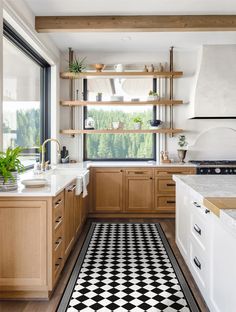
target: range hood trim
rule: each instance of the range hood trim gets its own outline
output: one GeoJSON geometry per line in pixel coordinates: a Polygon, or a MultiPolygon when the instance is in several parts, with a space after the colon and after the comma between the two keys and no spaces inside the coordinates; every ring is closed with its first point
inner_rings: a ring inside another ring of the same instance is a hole
{"type": "Polygon", "coordinates": [[[199,116],[197,117],[188,118],[191,120],[204,119],[236,119],[236,116],[228,116],[222,117],[224,116],[220,117],[222,116],[213,116],[209,117],[211,116],[207,117],[206,116],[202,117],[199,116]]]}

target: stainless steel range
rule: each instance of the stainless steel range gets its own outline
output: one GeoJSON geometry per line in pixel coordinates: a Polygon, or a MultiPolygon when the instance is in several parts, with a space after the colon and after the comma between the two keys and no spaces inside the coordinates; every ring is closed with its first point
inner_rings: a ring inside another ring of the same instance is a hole
{"type": "Polygon", "coordinates": [[[236,174],[236,160],[222,160],[208,161],[192,160],[188,162],[198,165],[197,166],[197,174],[227,174],[225,175],[232,174],[236,174]]]}

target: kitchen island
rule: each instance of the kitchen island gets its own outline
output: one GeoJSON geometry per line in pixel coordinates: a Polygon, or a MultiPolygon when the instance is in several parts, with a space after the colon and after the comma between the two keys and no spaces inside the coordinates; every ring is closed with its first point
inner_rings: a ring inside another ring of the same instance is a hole
{"type": "Polygon", "coordinates": [[[236,258],[236,176],[232,175],[222,175],[218,176],[212,175],[198,175],[194,176],[173,176],[176,183],[176,243],[198,286],[211,312],[236,312],[235,282],[236,278],[236,267],[235,269],[236,258]]]}

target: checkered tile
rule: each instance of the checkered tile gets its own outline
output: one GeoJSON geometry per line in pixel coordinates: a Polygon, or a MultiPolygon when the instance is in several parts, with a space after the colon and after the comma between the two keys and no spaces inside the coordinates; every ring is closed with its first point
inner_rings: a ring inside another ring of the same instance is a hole
{"type": "Polygon", "coordinates": [[[80,272],[66,311],[71,312],[91,312],[95,311],[102,312],[124,312],[128,311],[135,312],[147,311],[152,312],[156,311],[174,312],[178,311],[185,312],[190,311],[190,309],[168,256],[157,227],[155,224],[116,224],[96,223],[80,272]]]}

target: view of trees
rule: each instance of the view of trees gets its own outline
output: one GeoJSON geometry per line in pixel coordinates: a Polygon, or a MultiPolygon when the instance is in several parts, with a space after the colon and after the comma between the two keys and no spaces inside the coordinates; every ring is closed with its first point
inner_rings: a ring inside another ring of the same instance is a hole
{"type": "Polygon", "coordinates": [[[32,109],[27,111],[19,110],[17,112],[17,128],[16,145],[22,146],[26,148],[28,147],[29,148],[36,147],[40,146],[40,110],[38,109],[32,109]]]}
{"type": "MultiPolygon", "coordinates": [[[[90,159],[107,159],[112,158],[116,159],[123,158],[121,159],[140,158],[149,159],[153,158],[153,134],[90,134],[86,136],[87,158],[90,159]]],[[[112,122],[119,121],[124,123],[124,129],[133,129],[133,117],[141,117],[143,122],[142,128],[148,129],[149,125],[148,121],[153,118],[153,113],[152,108],[145,111],[135,112],[120,110],[111,110],[111,111],[100,109],[88,108],[88,117],[92,117],[95,121],[96,125],[96,129],[108,129],[112,128],[112,122]]]]}

